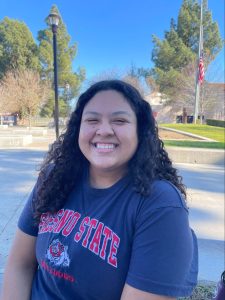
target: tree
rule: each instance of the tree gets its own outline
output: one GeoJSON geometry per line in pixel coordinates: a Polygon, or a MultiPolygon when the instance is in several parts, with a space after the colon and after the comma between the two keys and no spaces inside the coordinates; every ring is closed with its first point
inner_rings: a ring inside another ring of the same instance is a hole
{"type": "Polygon", "coordinates": [[[131,65],[127,72],[122,76],[122,80],[132,85],[140,92],[143,97],[147,94],[149,93],[149,86],[147,85],[145,80],[143,80],[143,76],[140,75],[140,69],[135,66],[134,63],[131,63],[131,65]]]}
{"type": "MultiPolygon", "coordinates": [[[[77,72],[73,72],[72,67],[72,63],[76,55],[77,49],[77,45],[69,43],[71,39],[67,31],[66,26],[63,22],[61,17],[57,32],[57,59],[58,65],[58,80],[60,96],[61,101],[67,102],[73,98],[77,95],[82,82],[85,78],[85,71],[83,68],[79,68],[77,72]],[[66,89],[67,84],[70,88],[69,99],[66,89]]],[[[51,27],[46,18],[47,28],[38,32],[39,50],[39,56],[41,64],[41,73],[43,78],[47,78],[53,82],[54,69],[53,68],[53,57],[52,36],[52,32],[51,27]]],[[[57,7],[53,4],[51,11],[60,15],[57,7]]],[[[51,104],[49,103],[47,107],[51,107],[51,104]]],[[[53,103],[51,98],[50,102],[53,103]]]]}
{"type": "MultiPolygon", "coordinates": [[[[174,90],[173,99],[167,103],[177,110],[177,109],[181,111],[185,108],[188,114],[192,115],[193,108],[195,101],[195,88],[197,67],[194,61],[185,66],[182,70],[181,74],[176,82],[176,90],[174,90]]],[[[225,87],[224,83],[211,83],[205,80],[201,89],[200,100],[200,117],[205,115],[209,116],[220,115],[224,112],[224,93],[225,87]],[[218,113],[221,112],[221,114],[218,113]]],[[[214,71],[214,79],[218,76],[214,71]]]]}
{"type": "Polygon", "coordinates": [[[6,17],[0,23],[0,79],[9,71],[15,71],[15,70],[27,68],[35,70],[39,70],[38,50],[31,33],[25,23],[16,20],[10,19],[6,17]]]}
{"type": "MultiPolygon", "coordinates": [[[[174,19],[171,19],[170,30],[165,32],[165,38],[162,40],[153,35],[153,39],[154,47],[152,53],[152,59],[155,65],[152,71],[157,84],[159,85],[161,92],[172,98],[176,92],[177,84],[176,84],[182,74],[182,70],[191,63],[196,63],[196,60],[198,52],[199,30],[200,24],[200,7],[197,0],[184,0],[181,7],[178,17],[178,22],[176,26],[174,19]]],[[[205,68],[207,68],[207,64],[212,61],[222,48],[222,40],[220,36],[217,23],[212,21],[212,15],[207,6],[207,1],[205,0],[204,5],[203,17],[204,33],[205,68]]]]}
{"type": "Polygon", "coordinates": [[[193,60],[195,56],[191,48],[185,45],[181,37],[179,37],[178,33],[175,29],[173,21],[171,25],[170,31],[165,32],[165,39],[161,41],[160,39],[153,35],[153,39],[154,47],[152,53],[152,59],[155,64],[155,67],[160,69],[164,71],[168,71],[172,68],[179,71],[180,70],[192,60],[193,60]]]}
{"type": "MultiPolygon", "coordinates": [[[[12,111],[7,100],[8,96],[6,99],[5,94],[5,88],[1,82],[0,87],[0,112],[1,114],[8,113],[12,111]]],[[[15,111],[17,111],[17,107],[16,106],[15,111]]]]}
{"type": "Polygon", "coordinates": [[[13,72],[11,71],[7,72],[1,82],[0,88],[2,101],[5,105],[5,111],[14,113],[17,112],[21,117],[29,119],[29,124],[30,126],[31,117],[37,115],[41,107],[47,100],[49,96],[50,91],[50,87],[47,81],[42,81],[38,72],[32,70],[25,69],[13,72]]]}
{"type": "MultiPolygon", "coordinates": [[[[54,99],[53,90],[51,90],[50,95],[50,96],[44,106],[43,104],[41,111],[40,112],[40,116],[43,117],[52,117],[52,116],[54,109],[55,102],[54,99]]],[[[60,118],[61,117],[67,117],[69,113],[70,109],[70,107],[63,99],[59,99],[58,105],[59,105],[60,118]]]]}
{"type": "Polygon", "coordinates": [[[121,79],[124,81],[130,84],[136,88],[140,93],[142,96],[143,97],[147,94],[146,89],[143,85],[143,84],[139,78],[133,75],[129,75],[129,74],[125,76],[121,79]]]}
{"type": "MultiPolygon", "coordinates": [[[[189,0],[184,0],[179,13],[178,20],[177,28],[177,32],[179,36],[187,47],[192,49],[197,55],[198,51],[199,33],[200,21],[200,7],[197,1],[189,0]]],[[[203,0],[203,26],[204,30],[203,33],[204,47],[204,51],[206,55],[211,60],[209,61],[213,60],[218,53],[221,49],[222,45],[222,41],[219,32],[218,24],[212,20],[212,13],[208,9],[207,0],[203,0]]]]}

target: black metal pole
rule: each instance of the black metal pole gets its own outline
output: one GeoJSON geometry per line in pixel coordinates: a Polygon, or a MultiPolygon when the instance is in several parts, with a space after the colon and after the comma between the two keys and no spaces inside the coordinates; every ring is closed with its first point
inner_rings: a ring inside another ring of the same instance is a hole
{"type": "Polygon", "coordinates": [[[52,25],[53,39],[53,47],[54,65],[54,81],[55,99],[55,104],[54,115],[55,123],[56,139],[58,139],[59,135],[59,113],[58,94],[58,79],[57,60],[57,27],[56,25],[52,25]]]}

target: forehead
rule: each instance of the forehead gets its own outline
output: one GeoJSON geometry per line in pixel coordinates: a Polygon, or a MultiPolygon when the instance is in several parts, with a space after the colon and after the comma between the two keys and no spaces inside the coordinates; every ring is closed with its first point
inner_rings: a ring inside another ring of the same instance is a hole
{"type": "Polygon", "coordinates": [[[108,90],[106,91],[102,91],[95,94],[95,96],[91,98],[84,108],[84,113],[85,113],[89,111],[96,111],[102,113],[106,113],[106,112],[110,113],[117,111],[126,111],[130,113],[131,114],[135,114],[128,101],[122,94],[116,91],[112,90],[108,90]]]}

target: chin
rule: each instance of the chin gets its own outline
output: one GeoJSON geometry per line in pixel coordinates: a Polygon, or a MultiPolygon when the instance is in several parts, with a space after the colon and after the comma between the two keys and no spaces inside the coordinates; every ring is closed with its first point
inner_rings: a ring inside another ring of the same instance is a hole
{"type": "Polygon", "coordinates": [[[115,166],[107,164],[101,164],[99,165],[98,164],[90,166],[94,169],[104,171],[108,172],[106,171],[111,171],[115,169],[115,166]]]}
{"type": "Polygon", "coordinates": [[[108,163],[100,162],[98,163],[91,163],[91,167],[93,170],[97,170],[107,172],[113,171],[117,170],[122,173],[123,168],[121,165],[121,167],[114,164],[116,163],[108,163]]]}

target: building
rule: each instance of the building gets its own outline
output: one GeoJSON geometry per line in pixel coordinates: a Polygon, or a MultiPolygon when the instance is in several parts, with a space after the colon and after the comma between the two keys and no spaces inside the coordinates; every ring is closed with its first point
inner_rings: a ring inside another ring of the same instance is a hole
{"type": "Polygon", "coordinates": [[[202,109],[203,113],[207,119],[211,119],[224,120],[225,118],[225,114],[224,116],[225,110],[225,83],[207,83],[204,85],[203,94],[203,104],[202,102],[203,107],[202,109]]]}
{"type": "MultiPolygon", "coordinates": [[[[184,108],[190,121],[193,117],[194,112],[195,92],[196,91],[192,90],[189,95],[189,101],[178,101],[174,102],[170,101],[164,97],[162,97],[162,94],[158,92],[154,92],[149,94],[144,97],[150,104],[153,110],[156,119],[158,123],[177,123],[178,116],[182,116],[184,108]]],[[[225,120],[225,83],[209,83],[205,81],[203,87],[202,92],[202,96],[199,102],[199,115],[204,116],[204,120],[209,119],[225,120]]]]}

